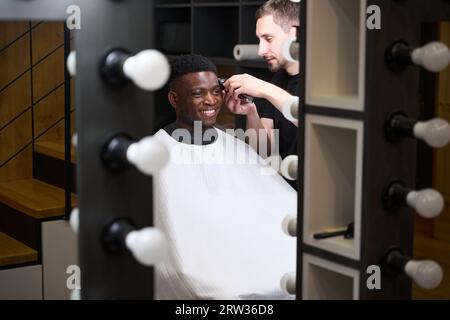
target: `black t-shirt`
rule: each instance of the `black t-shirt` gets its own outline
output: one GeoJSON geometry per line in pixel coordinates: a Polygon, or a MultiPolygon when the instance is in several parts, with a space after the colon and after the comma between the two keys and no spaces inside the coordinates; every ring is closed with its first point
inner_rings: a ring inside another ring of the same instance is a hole
{"type": "MultiPolygon", "coordinates": [[[[285,118],[281,112],[268,101],[264,99],[256,99],[256,104],[260,118],[265,118],[272,119],[274,123],[274,129],[279,129],[279,150],[280,156],[284,159],[287,155],[297,154],[297,136],[298,128],[290,121],[285,118]]],[[[276,72],[272,79],[271,83],[285,90],[295,96],[299,96],[299,75],[291,76],[285,70],[281,70],[276,72]]]]}
{"type": "MultiPolygon", "coordinates": [[[[265,118],[272,119],[274,123],[274,129],[279,129],[279,153],[282,159],[283,159],[289,155],[297,154],[298,132],[298,128],[290,121],[285,118],[281,112],[268,101],[264,99],[256,99],[256,104],[260,118],[265,118]]],[[[291,76],[285,70],[281,70],[276,72],[272,79],[271,83],[285,90],[295,96],[299,96],[299,75],[291,76]]],[[[294,189],[298,189],[297,181],[293,181],[285,179],[294,189]]]]}

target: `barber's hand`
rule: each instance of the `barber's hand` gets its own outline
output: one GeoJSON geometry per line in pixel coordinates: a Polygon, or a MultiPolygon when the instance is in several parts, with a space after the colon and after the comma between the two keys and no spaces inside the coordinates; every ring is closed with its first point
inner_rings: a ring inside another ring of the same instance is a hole
{"type": "Polygon", "coordinates": [[[232,92],[236,100],[240,94],[246,94],[255,97],[260,98],[264,98],[267,91],[267,86],[270,84],[248,74],[242,74],[240,75],[235,75],[231,77],[226,81],[224,85],[227,92],[232,92]]]}
{"type": "Polygon", "coordinates": [[[245,103],[245,104],[238,98],[236,99],[233,94],[233,93],[229,91],[229,92],[226,93],[224,98],[224,102],[227,107],[232,113],[240,115],[247,115],[252,113],[256,111],[256,105],[253,103],[245,103]]]}

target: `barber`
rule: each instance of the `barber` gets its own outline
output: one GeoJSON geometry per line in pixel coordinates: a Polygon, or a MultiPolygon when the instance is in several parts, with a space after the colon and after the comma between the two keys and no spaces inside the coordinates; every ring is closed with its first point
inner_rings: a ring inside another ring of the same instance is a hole
{"type": "MultiPolygon", "coordinates": [[[[265,130],[272,146],[272,157],[277,150],[273,150],[274,143],[277,144],[279,156],[284,159],[287,155],[297,154],[297,132],[298,122],[287,120],[282,113],[283,103],[293,96],[299,96],[299,61],[288,61],[282,54],[282,45],[291,38],[296,37],[299,20],[300,4],[285,0],[269,0],[256,11],[256,34],[259,39],[258,55],[265,59],[271,72],[275,73],[270,83],[247,74],[234,75],[225,82],[225,88],[227,93],[225,97],[225,103],[232,113],[245,115],[247,119],[247,129],[265,130]],[[243,104],[237,97],[241,94],[245,94],[261,99],[256,99],[256,103],[243,104]]],[[[295,188],[296,184],[290,184],[295,188]]]]}

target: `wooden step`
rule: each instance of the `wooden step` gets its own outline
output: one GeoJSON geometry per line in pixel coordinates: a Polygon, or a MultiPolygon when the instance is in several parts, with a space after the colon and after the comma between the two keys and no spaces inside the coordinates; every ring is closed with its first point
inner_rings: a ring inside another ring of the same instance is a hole
{"type": "MultiPolygon", "coordinates": [[[[65,159],[65,146],[63,141],[36,141],[34,145],[34,151],[38,153],[64,161],[65,159]]],[[[75,150],[72,146],[71,149],[71,162],[74,163],[76,162],[76,155],[75,150]]]]}
{"type": "MultiPolygon", "coordinates": [[[[43,219],[56,217],[64,215],[65,207],[65,194],[64,190],[35,179],[28,179],[26,180],[18,180],[0,183],[0,201],[6,205],[37,219],[43,219]]],[[[72,206],[76,206],[76,196],[72,194],[72,206]]]]}
{"type": "Polygon", "coordinates": [[[37,262],[38,258],[38,252],[9,236],[1,232],[0,233],[0,267],[2,267],[27,263],[37,262]]]}

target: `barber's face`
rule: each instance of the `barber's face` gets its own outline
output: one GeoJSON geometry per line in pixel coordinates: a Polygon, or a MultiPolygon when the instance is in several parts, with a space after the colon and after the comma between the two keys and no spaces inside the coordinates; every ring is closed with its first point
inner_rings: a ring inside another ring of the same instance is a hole
{"type": "Polygon", "coordinates": [[[180,77],[176,91],[169,92],[169,99],[172,105],[176,110],[178,123],[187,128],[193,129],[194,121],[201,121],[204,128],[212,127],[216,122],[223,100],[222,92],[216,74],[212,72],[199,72],[188,74],[180,77]]]}
{"type": "Polygon", "coordinates": [[[275,72],[281,69],[287,69],[287,61],[282,55],[282,46],[289,37],[295,36],[295,28],[292,28],[291,32],[287,33],[278,25],[273,21],[273,15],[266,15],[257,20],[256,29],[256,34],[260,41],[258,55],[262,57],[267,61],[269,70],[275,72]]]}

